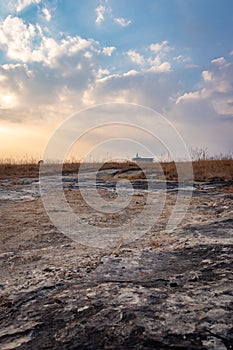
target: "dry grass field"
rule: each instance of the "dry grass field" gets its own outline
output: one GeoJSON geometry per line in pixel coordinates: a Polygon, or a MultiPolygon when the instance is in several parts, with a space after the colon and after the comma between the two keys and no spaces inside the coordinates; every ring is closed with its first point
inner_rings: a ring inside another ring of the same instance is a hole
{"type": "MultiPolygon", "coordinates": [[[[233,159],[227,160],[201,160],[192,162],[193,170],[194,181],[202,182],[209,181],[227,181],[233,179],[233,159]]],[[[177,175],[176,166],[174,162],[170,162],[166,163],[161,163],[162,168],[165,176],[167,180],[176,181],[177,179],[177,175]]]]}
{"type": "MultiPolygon", "coordinates": [[[[200,160],[192,162],[194,178],[194,181],[202,182],[209,181],[226,181],[233,180],[233,159],[213,159],[209,160],[200,160]]],[[[10,162],[0,162],[0,179],[28,177],[38,177],[40,165],[36,162],[26,162],[22,163],[10,162]]],[[[173,162],[160,162],[162,163],[144,164],[141,165],[142,168],[152,167],[156,173],[156,168],[163,170],[164,176],[168,181],[177,181],[177,173],[176,164],[173,162]]],[[[112,169],[118,169],[122,171],[135,170],[139,169],[140,164],[138,165],[132,162],[124,162],[120,163],[114,162],[107,162],[103,164],[87,164],[86,169],[99,168],[103,170],[112,169]]],[[[77,173],[79,169],[80,164],[75,162],[69,162],[63,164],[63,173],[77,173]]],[[[53,165],[48,163],[48,173],[53,172],[53,165]]],[[[184,161],[183,165],[186,165],[184,161]]]]}

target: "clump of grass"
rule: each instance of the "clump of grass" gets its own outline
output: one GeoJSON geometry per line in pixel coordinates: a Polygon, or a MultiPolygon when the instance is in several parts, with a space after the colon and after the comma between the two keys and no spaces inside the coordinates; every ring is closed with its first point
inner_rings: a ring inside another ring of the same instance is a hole
{"type": "Polygon", "coordinates": [[[20,159],[10,158],[1,158],[0,161],[0,179],[7,178],[16,178],[25,176],[29,177],[33,177],[38,175],[39,165],[38,166],[38,161],[36,158],[30,157],[26,155],[26,156],[20,159]]]}
{"type": "Polygon", "coordinates": [[[197,181],[222,181],[233,180],[233,160],[231,159],[221,159],[219,160],[205,160],[197,161],[193,162],[193,166],[194,180],[197,181]]]}
{"type": "Polygon", "coordinates": [[[176,166],[175,162],[163,162],[165,163],[161,163],[161,165],[165,179],[168,181],[177,181],[178,179],[178,175],[176,166]]]}
{"type": "MultiPolygon", "coordinates": [[[[215,159],[217,160],[211,159],[213,160],[198,160],[192,162],[193,172],[193,180],[198,182],[215,181],[226,181],[233,180],[233,159],[215,159]]],[[[165,178],[169,181],[177,181],[178,177],[176,165],[174,162],[170,162],[166,163],[160,163],[163,170],[165,178]]],[[[186,162],[183,162],[184,167],[186,162]]]]}
{"type": "Polygon", "coordinates": [[[39,165],[35,164],[0,164],[0,179],[6,178],[10,178],[29,177],[37,177],[39,172],[39,165]]]}

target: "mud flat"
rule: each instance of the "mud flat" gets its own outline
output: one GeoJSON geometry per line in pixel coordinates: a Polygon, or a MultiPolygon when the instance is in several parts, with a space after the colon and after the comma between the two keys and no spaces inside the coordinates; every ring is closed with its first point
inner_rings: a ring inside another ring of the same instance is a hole
{"type": "MultiPolygon", "coordinates": [[[[220,350],[233,349],[233,281],[232,271],[233,261],[233,204],[233,182],[194,183],[193,194],[189,208],[182,221],[176,229],[168,233],[165,228],[177,196],[177,183],[169,182],[165,206],[159,218],[145,235],[128,244],[121,242],[113,249],[99,249],[82,245],[61,234],[50,221],[45,211],[40,197],[37,180],[23,178],[11,180],[0,180],[0,240],[0,349],[83,349],[216,349],[220,350]]],[[[64,182],[66,197],[74,211],[81,214],[92,225],[102,227],[120,226],[122,219],[120,215],[95,215],[83,201],[77,181],[70,174],[64,182]]],[[[147,193],[145,180],[135,181],[135,194],[129,207],[123,214],[125,220],[142,211],[147,193]]],[[[105,198],[110,199],[115,196],[114,185],[109,179],[100,180],[98,191],[105,198]]],[[[153,191],[161,194],[161,182],[155,181],[153,191]]]]}

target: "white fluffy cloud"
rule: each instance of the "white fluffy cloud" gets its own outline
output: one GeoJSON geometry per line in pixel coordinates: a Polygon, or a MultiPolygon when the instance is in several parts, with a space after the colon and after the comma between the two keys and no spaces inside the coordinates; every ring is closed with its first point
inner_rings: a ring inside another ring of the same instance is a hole
{"type": "Polygon", "coordinates": [[[101,24],[104,21],[105,17],[104,18],[105,14],[105,13],[107,9],[107,7],[101,4],[95,9],[96,15],[96,22],[97,24],[101,24]]]}
{"type": "Polygon", "coordinates": [[[143,53],[140,53],[135,50],[131,49],[126,52],[127,55],[130,59],[132,63],[136,64],[141,67],[141,71],[147,72],[169,72],[171,69],[171,64],[170,62],[165,60],[166,55],[171,51],[171,47],[169,45],[167,41],[165,41],[161,43],[154,43],[145,49],[143,53]],[[149,51],[149,55],[148,57],[148,53],[149,51]]]}
{"type": "Polygon", "coordinates": [[[23,10],[27,7],[31,5],[32,4],[38,4],[42,1],[40,0],[18,0],[16,6],[16,10],[17,12],[21,12],[23,10]]]}
{"type": "Polygon", "coordinates": [[[113,11],[111,6],[109,5],[108,0],[102,0],[96,8],[95,10],[96,16],[96,24],[99,25],[105,20],[106,16],[109,18],[118,25],[123,28],[128,26],[133,22],[129,19],[128,19],[121,17],[114,17],[113,11]]]}
{"type": "Polygon", "coordinates": [[[209,104],[213,107],[217,114],[224,116],[229,116],[233,117],[233,87],[232,83],[233,71],[233,62],[227,62],[224,57],[220,57],[212,60],[209,69],[202,72],[202,85],[201,89],[193,92],[189,92],[184,94],[177,99],[176,104],[184,103],[188,103],[195,100],[198,104],[200,101],[204,101],[209,104]]]}
{"type": "MultiPolygon", "coordinates": [[[[64,117],[74,112],[83,105],[82,99],[83,93],[90,83],[96,79],[96,67],[98,67],[98,57],[109,55],[114,51],[113,47],[107,48],[103,54],[100,44],[92,39],[85,39],[79,36],[64,36],[57,42],[53,37],[47,36],[39,25],[25,24],[21,18],[8,16],[5,20],[0,23],[0,47],[8,58],[15,63],[4,65],[0,65],[0,100],[1,118],[6,120],[19,121],[46,119],[54,119],[64,117]]],[[[104,74],[108,74],[108,71],[103,70],[104,74]]]]}
{"type": "Polygon", "coordinates": [[[211,152],[216,154],[225,149],[226,154],[232,147],[233,88],[232,84],[233,70],[233,63],[227,61],[222,59],[215,59],[210,62],[209,69],[203,72],[200,76],[199,88],[194,91],[185,91],[182,81],[183,74],[185,74],[186,68],[181,72],[175,72],[166,67],[166,62],[164,62],[164,71],[149,70],[144,66],[144,70],[140,71],[133,69],[121,74],[117,73],[111,74],[111,72],[102,76],[98,76],[93,84],[88,87],[84,94],[84,102],[94,104],[114,101],[115,102],[130,102],[145,105],[165,114],[178,129],[184,138],[188,146],[208,147],[211,152]],[[223,141],[222,137],[223,132],[225,136],[223,141]]]}
{"type": "Polygon", "coordinates": [[[144,63],[144,57],[139,53],[134,50],[131,50],[127,51],[127,54],[130,59],[133,63],[135,63],[139,65],[143,65],[144,63]]]}
{"type": "Polygon", "coordinates": [[[127,20],[127,19],[120,17],[122,18],[114,18],[114,22],[121,26],[122,27],[126,27],[130,25],[132,23],[131,20],[127,20]]]}
{"type": "Polygon", "coordinates": [[[181,55],[179,55],[175,57],[174,56],[173,60],[179,63],[184,63],[189,62],[192,60],[190,59],[192,58],[181,55]]]}
{"type": "Polygon", "coordinates": [[[176,121],[180,127],[180,131],[185,137],[188,144],[192,146],[207,147],[212,154],[219,154],[220,150],[225,149],[225,154],[232,150],[232,133],[233,111],[233,87],[232,83],[233,71],[233,62],[227,61],[225,58],[221,57],[212,60],[209,65],[208,70],[202,71],[202,81],[199,82],[199,88],[194,91],[186,92],[180,95],[177,99],[175,104],[171,109],[169,113],[170,118],[176,121]]]}
{"type": "Polygon", "coordinates": [[[84,97],[84,103],[93,103],[91,104],[110,102],[130,102],[143,105],[154,108],[160,112],[162,112],[169,108],[171,102],[170,100],[171,96],[175,96],[179,90],[179,80],[173,72],[160,72],[144,71],[142,72],[132,69],[123,73],[108,74],[102,77],[98,77],[88,88],[85,92],[84,97]]]}
{"type": "Polygon", "coordinates": [[[157,89],[162,72],[170,72],[170,63],[159,58],[157,54],[148,56],[148,47],[142,54],[132,49],[126,53],[120,53],[122,62],[122,71],[117,71],[114,65],[109,67],[101,63],[101,57],[106,62],[106,56],[110,57],[116,49],[114,46],[105,46],[101,48],[100,44],[92,39],[85,39],[78,36],[67,36],[57,40],[47,35],[39,25],[25,24],[23,20],[17,17],[8,16],[0,25],[0,46],[7,56],[18,63],[1,67],[0,80],[2,84],[2,98],[0,107],[4,113],[4,118],[15,120],[25,119],[28,113],[28,118],[42,118],[55,115],[68,115],[75,112],[79,108],[102,101],[128,101],[144,103],[148,105],[155,103],[160,106],[167,104],[169,92],[177,91],[177,87],[172,84],[168,87],[167,78],[165,79],[164,88],[157,89]],[[10,118],[8,111],[11,107],[12,111],[10,118]]]}
{"type": "Polygon", "coordinates": [[[22,22],[21,18],[8,16],[3,22],[0,22],[0,48],[6,52],[8,57],[14,59],[18,60],[25,61],[29,60],[31,56],[31,46],[34,39],[38,34],[35,27],[31,24],[27,25],[22,22]]]}
{"type": "Polygon", "coordinates": [[[49,124],[55,121],[59,121],[77,111],[83,105],[82,98],[83,91],[88,88],[88,84],[90,80],[94,80],[95,76],[93,72],[89,70],[88,66],[83,66],[82,70],[76,72],[72,69],[69,76],[63,76],[63,72],[61,68],[53,69],[46,69],[42,66],[31,70],[27,64],[10,64],[0,66],[0,100],[1,120],[5,120],[20,123],[25,123],[29,121],[36,124],[42,120],[49,124]]]}
{"type": "Polygon", "coordinates": [[[152,43],[150,46],[150,50],[157,54],[164,54],[170,51],[171,51],[172,48],[169,46],[168,41],[164,41],[161,43],[152,43]]]}
{"type": "Polygon", "coordinates": [[[149,69],[150,71],[159,72],[169,72],[171,69],[171,65],[170,63],[166,61],[167,62],[164,62],[160,64],[158,64],[152,65],[150,69],[149,69]]]}
{"type": "Polygon", "coordinates": [[[190,68],[197,68],[198,66],[192,63],[192,61],[191,57],[182,55],[178,55],[178,56],[173,57],[173,61],[177,63],[177,64],[181,64],[183,67],[190,68]]]}
{"type": "Polygon", "coordinates": [[[90,51],[96,51],[99,44],[92,39],[85,39],[78,36],[72,37],[68,36],[57,42],[54,38],[46,36],[39,25],[25,24],[21,18],[8,16],[4,21],[0,23],[0,49],[4,50],[9,58],[26,63],[33,62],[40,62],[51,67],[55,66],[58,62],[59,58],[65,55],[68,56],[72,56],[82,51],[89,50],[89,58],[90,56],[90,51]]]}
{"type": "Polygon", "coordinates": [[[44,8],[43,7],[42,12],[46,21],[49,22],[51,19],[51,15],[50,11],[46,8],[44,8]]]}
{"type": "Polygon", "coordinates": [[[108,46],[110,47],[104,47],[102,51],[104,55],[109,56],[113,55],[112,54],[116,49],[116,47],[112,46],[108,46]]]}
{"type": "Polygon", "coordinates": [[[224,57],[221,57],[214,59],[210,62],[220,66],[226,66],[227,64],[227,62],[224,57]]]}

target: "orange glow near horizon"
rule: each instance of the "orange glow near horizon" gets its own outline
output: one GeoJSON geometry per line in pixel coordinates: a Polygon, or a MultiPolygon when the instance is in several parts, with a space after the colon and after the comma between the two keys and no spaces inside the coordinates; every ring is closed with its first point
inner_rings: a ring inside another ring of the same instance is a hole
{"type": "MultiPolygon", "coordinates": [[[[43,128],[39,125],[30,125],[20,124],[6,123],[1,125],[0,126],[0,162],[2,162],[10,160],[15,162],[19,161],[28,160],[33,159],[31,160],[37,161],[43,158],[43,153],[47,144],[55,129],[48,125],[43,127],[43,128]]],[[[87,153],[90,148],[90,139],[87,143],[85,139],[84,141],[79,144],[79,149],[77,153],[73,152],[73,154],[68,154],[68,158],[79,160],[87,153]]]]}
{"type": "Polygon", "coordinates": [[[49,134],[47,130],[42,130],[29,125],[13,124],[4,124],[0,126],[0,160],[9,159],[20,160],[26,157],[35,158],[41,158],[41,155],[48,139],[49,134]]]}

